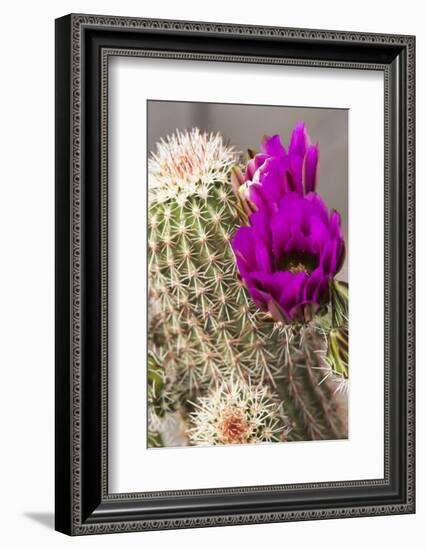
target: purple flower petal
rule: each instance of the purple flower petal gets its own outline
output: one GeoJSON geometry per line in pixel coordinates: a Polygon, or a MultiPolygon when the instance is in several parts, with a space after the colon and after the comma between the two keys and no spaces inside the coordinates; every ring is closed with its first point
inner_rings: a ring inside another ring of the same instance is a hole
{"type": "Polygon", "coordinates": [[[344,261],[346,256],[346,249],[345,242],[342,237],[342,241],[338,241],[337,261],[336,270],[335,274],[339,273],[343,266],[344,261]]]}
{"type": "Polygon", "coordinates": [[[252,282],[250,278],[247,282],[246,280],[248,290],[252,298],[260,309],[267,311],[269,303],[272,299],[271,295],[267,292],[259,290],[252,282]]]}
{"type": "Polygon", "coordinates": [[[291,180],[292,184],[292,190],[296,192],[301,195],[303,195],[303,184],[302,180],[303,166],[303,157],[296,155],[292,155],[290,158],[290,167],[289,176],[291,180]]]}
{"type": "Polygon", "coordinates": [[[341,217],[339,213],[335,210],[332,210],[331,214],[330,215],[330,221],[329,225],[330,229],[330,233],[333,238],[342,238],[343,234],[341,228],[341,217]]]}
{"type": "Polygon", "coordinates": [[[264,272],[268,274],[272,272],[272,268],[269,253],[261,237],[257,237],[255,245],[256,265],[257,269],[264,272]]]}
{"type": "Polygon", "coordinates": [[[337,240],[330,240],[325,247],[323,252],[321,256],[321,266],[325,274],[329,274],[333,275],[336,273],[337,263],[337,240]]]}
{"type": "Polygon", "coordinates": [[[254,183],[249,186],[249,193],[250,199],[255,206],[256,210],[260,210],[267,209],[269,205],[268,199],[264,192],[264,190],[262,186],[256,183],[254,183]]]}
{"type": "Polygon", "coordinates": [[[310,145],[308,149],[304,159],[304,168],[303,166],[304,174],[304,189],[306,194],[316,191],[317,183],[318,162],[319,158],[318,147],[317,145],[311,146],[310,145]]]}
{"type": "Polygon", "coordinates": [[[260,211],[253,214],[250,219],[251,225],[253,232],[257,234],[262,239],[266,246],[270,249],[271,247],[271,230],[270,219],[265,211],[260,211]]]}
{"type": "Polygon", "coordinates": [[[285,156],[286,152],[283,146],[282,147],[280,136],[278,134],[271,136],[266,136],[262,139],[261,148],[262,152],[267,155],[272,156],[285,156]]]}
{"type": "Polygon", "coordinates": [[[328,210],[325,204],[319,195],[315,193],[310,193],[305,196],[306,200],[310,202],[312,206],[312,213],[320,217],[324,224],[328,226],[329,220],[328,210]]]}
{"type": "Polygon", "coordinates": [[[292,133],[290,141],[289,150],[289,155],[297,155],[303,159],[310,142],[309,137],[306,131],[305,126],[303,122],[298,122],[295,127],[292,133]]]}
{"type": "Polygon", "coordinates": [[[280,305],[286,310],[290,310],[296,304],[300,303],[302,299],[303,292],[303,288],[305,284],[308,277],[306,273],[299,273],[295,274],[292,274],[286,285],[282,287],[279,301],[280,305]]]}
{"type": "Polygon", "coordinates": [[[308,252],[313,255],[319,257],[321,253],[329,241],[330,239],[330,234],[327,227],[320,218],[319,216],[313,216],[310,220],[309,227],[309,247],[308,252]]]}
{"type": "Polygon", "coordinates": [[[256,264],[256,256],[254,238],[252,228],[243,226],[238,229],[231,242],[231,245],[236,257],[237,265],[241,275],[244,278],[256,264]]]}
{"type": "Polygon", "coordinates": [[[254,158],[250,159],[247,164],[245,178],[246,181],[250,181],[254,179],[257,171],[264,163],[270,156],[263,154],[257,154],[254,158]]]}

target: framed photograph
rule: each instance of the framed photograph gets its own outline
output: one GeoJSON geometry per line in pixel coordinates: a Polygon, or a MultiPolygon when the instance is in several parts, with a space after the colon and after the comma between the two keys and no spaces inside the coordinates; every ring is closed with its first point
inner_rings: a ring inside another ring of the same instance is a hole
{"type": "Polygon", "coordinates": [[[415,513],[414,391],[414,321],[415,39],[411,36],[388,35],[71,14],[56,20],[56,529],[70,535],[415,513]]]}

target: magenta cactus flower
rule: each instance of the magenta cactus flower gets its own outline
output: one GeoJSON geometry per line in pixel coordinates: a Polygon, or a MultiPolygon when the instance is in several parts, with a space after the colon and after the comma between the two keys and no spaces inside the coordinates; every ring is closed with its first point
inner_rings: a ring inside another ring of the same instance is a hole
{"type": "Polygon", "coordinates": [[[320,309],[329,299],[329,283],[341,268],[344,260],[345,248],[339,213],[333,210],[330,214],[321,198],[313,192],[303,195],[289,190],[280,200],[276,209],[261,209],[250,216],[250,225],[239,227],[232,241],[232,245],[240,274],[253,300],[262,311],[269,312],[274,319],[284,323],[309,322],[320,309]]]}
{"type": "Polygon", "coordinates": [[[329,302],[329,290],[330,282],[342,267],[345,255],[345,245],[342,231],[340,214],[333,209],[329,215],[327,207],[316,192],[319,153],[317,144],[312,146],[304,124],[300,121],[293,130],[287,152],[278,135],[264,138],[260,152],[248,162],[244,176],[238,168],[233,173],[233,185],[244,211],[242,217],[246,225],[238,229],[232,241],[232,245],[240,274],[253,300],[262,311],[268,312],[276,320],[284,323],[309,322],[322,307],[329,302]]]}
{"type": "Polygon", "coordinates": [[[310,139],[303,122],[298,122],[292,133],[288,150],[283,147],[279,135],[265,136],[261,145],[261,152],[255,155],[248,161],[244,176],[239,168],[234,169],[232,178],[234,190],[242,203],[246,216],[264,207],[270,211],[277,209],[281,198],[288,192],[295,192],[302,196],[316,191],[319,153],[317,145],[312,145],[310,139]]]}

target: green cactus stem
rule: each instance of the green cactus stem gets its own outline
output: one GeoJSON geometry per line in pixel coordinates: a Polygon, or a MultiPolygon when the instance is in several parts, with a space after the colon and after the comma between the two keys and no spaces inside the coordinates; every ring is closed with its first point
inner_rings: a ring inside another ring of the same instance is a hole
{"type": "Polygon", "coordinates": [[[336,328],[338,327],[347,326],[348,322],[348,307],[349,302],[348,289],[348,284],[344,282],[333,279],[330,285],[331,303],[331,315],[332,327],[336,328]]]}
{"type": "Polygon", "coordinates": [[[290,441],[328,439],[344,439],[348,437],[348,416],[346,387],[342,385],[342,380],[334,376],[324,359],[324,345],[315,329],[303,331],[303,338],[301,332],[293,338],[287,363],[277,384],[277,390],[286,405],[286,413],[292,424],[292,429],[286,438],[290,441]]]}
{"type": "Polygon", "coordinates": [[[346,378],[349,376],[349,336],[347,327],[344,326],[336,328],[332,328],[328,335],[328,347],[326,359],[333,372],[346,378]]]}

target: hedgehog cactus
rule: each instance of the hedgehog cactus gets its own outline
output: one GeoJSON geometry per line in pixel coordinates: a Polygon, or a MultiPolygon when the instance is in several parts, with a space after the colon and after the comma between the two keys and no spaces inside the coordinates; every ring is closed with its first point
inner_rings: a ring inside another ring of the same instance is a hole
{"type": "MultiPolygon", "coordinates": [[[[189,425],[198,417],[194,411],[217,395],[223,385],[236,378],[245,384],[265,387],[265,391],[276,394],[283,400],[286,419],[292,430],[285,429],[285,440],[333,439],[347,437],[346,410],[330,374],[332,369],[325,360],[326,338],[305,338],[302,346],[300,327],[289,327],[273,322],[270,315],[260,311],[249,295],[239,274],[230,242],[240,223],[241,209],[236,203],[231,184],[231,170],[239,161],[238,153],[224,143],[220,135],[202,134],[197,128],[189,132],[178,132],[157,144],[157,150],[149,160],[148,257],[149,281],[149,335],[151,384],[149,405],[151,413],[161,407],[175,409],[189,425]],[[163,378],[157,373],[159,364],[163,370],[163,378]],[[155,355],[155,370],[151,361],[155,355]],[[329,379],[319,385],[324,376],[329,379]]],[[[149,446],[162,446],[159,424],[150,433],[149,446]]],[[[188,438],[194,440],[194,431],[188,428],[188,438]]]]}
{"type": "Polygon", "coordinates": [[[178,134],[160,145],[160,150],[150,163],[150,202],[148,218],[149,235],[148,239],[151,305],[153,320],[151,333],[157,354],[161,355],[168,376],[175,380],[179,391],[192,395],[200,389],[217,383],[235,371],[244,378],[259,379],[270,376],[272,370],[283,363],[282,340],[275,335],[272,324],[258,325],[254,317],[257,308],[250,301],[236,270],[234,256],[229,243],[238,222],[234,196],[230,184],[230,169],[237,161],[237,156],[232,149],[224,145],[219,135],[201,135],[197,129],[188,134],[178,134]],[[169,192],[173,176],[178,180],[179,172],[172,174],[166,153],[173,154],[176,166],[185,166],[186,184],[169,192]],[[212,159],[219,159],[213,170],[212,159]],[[169,172],[165,175],[164,166],[168,166],[169,172]]]}

